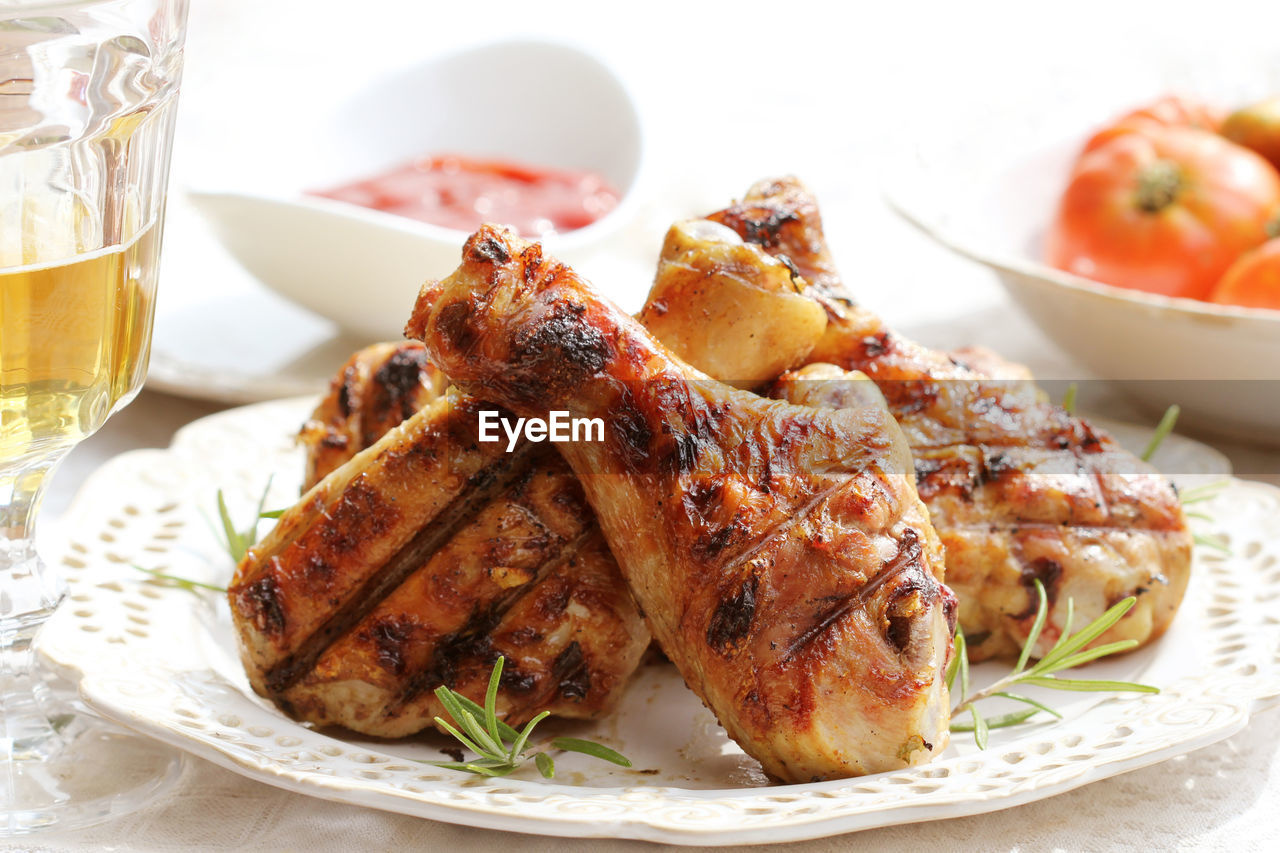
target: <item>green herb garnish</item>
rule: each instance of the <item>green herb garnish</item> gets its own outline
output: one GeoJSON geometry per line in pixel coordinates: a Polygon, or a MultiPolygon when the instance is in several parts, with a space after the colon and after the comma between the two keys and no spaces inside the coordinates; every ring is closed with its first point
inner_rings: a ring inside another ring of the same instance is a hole
{"type": "MultiPolygon", "coordinates": [[[[247,551],[257,540],[257,527],[260,520],[279,518],[285,510],[264,511],[265,500],[272,484],[269,477],[257,504],[254,520],[242,530],[238,530],[231,518],[221,488],[216,493],[216,502],[221,528],[214,532],[222,537],[224,547],[235,563],[239,564],[247,551]]],[[[131,568],[149,575],[154,580],[171,587],[184,589],[190,592],[209,591],[225,594],[228,588],[214,584],[169,574],[157,569],[149,569],[132,563],[131,568]]]]}
{"type": "Polygon", "coordinates": [[[196,592],[200,590],[211,591],[226,594],[227,588],[204,582],[167,574],[155,569],[148,569],[131,563],[132,568],[146,574],[168,586],[184,589],[190,592],[196,592]]]}
{"type": "Polygon", "coordinates": [[[1176,403],[1167,408],[1156,428],[1152,437],[1140,458],[1145,462],[1149,462],[1165,439],[1173,430],[1180,413],[1180,408],[1176,403]]]}
{"type": "Polygon", "coordinates": [[[1061,408],[1068,414],[1074,415],[1075,411],[1078,389],[1077,383],[1071,382],[1064,393],[1061,408]]]}
{"type": "Polygon", "coordinates": [[[1209,548],[1228,555],[1232,553],[1228,545],[1220,538],[1216,536],[1203,534],[1193,534],[1193,540],[1194,544],[1209,548]]]}
{"type": "MultiPolygon", "coordinates": [[[[1229,481],[1223,480],[1196,486],[1179,492],[1179,500],[1184,509],[1184,516],[1201,521],[1214,522],[1213,517],[1207,513],[1193,510],[1186,510],[1185,507],[1209,501],[1217,497],[1220,492],[1229,485],[1229,481]]],[[[1194,543],[1229,555],[1232,551],[1221,538],[1215,535],[1194,533],[1193,538],[1194,543]]]]}
{"type": "Polygon", "coordinates": [[[1185,506],[1209,501],[1217,497],[1219,493],[1229,485],[1229,481],[1224,480],[1203,484],[1180,491],[1179,496],[1180,503],[1185,506]]]}
{"type": "Polygon", "coordinates": [[[231,519],[222,490],[216,492],[216,501],[224,546],[235,563],[239,564],[244,557],[247,550],[257,542],[257,530],[259,522],[264,519],[280,518],[284,510],[272,511],[264,511],[265,502],[273,479],[269,477],[259,499],[253,519],[243,530],[239,530],[231,519]]]}
{"type": "Polygon", "coordinates": [[[1058,674],[1090,661],[1134,648],[1139,642],[1132,639],[1114,642],[1086,650],[1086,646],[1118,622],[1137,602],[1132,595],[1116,604],[1075,634],[1070,633],[1074,613],[1072,600],[1068,598],[1066,619],[1060,637],[1047,654],[1034,664],[1030,663],[1031,654],[1048,617],[1047,595],[1040,579],[1034,581],[1038,602],[1036,616],[1013,671],[990,686],[969,696],[969,665],[963,631],[957,627],[953,659],[946,673],[948,688],[953,689],[958,676],[960,700],[951,713],[951,732],[973,732],[979,749],[986,749],[989,730],[1022,724],[1041,712],[1060,718],[1061,714],[1043,703],[1008,690],[1016,685],[1028,685],[1074,691],[1159,693],[1158,688],[1140,683],[1108,680],[1060,678],[1058,674]],[[1025,709],[993,717],[983,717],[976,708],[978,701],[997,696],[1030,706],[1025,709]]]}
{"type": "Polygon", "coordinates": [[[536,725],[550,714],[546,711],[539,713],[519,731],[497,718],[496,701],[504,660],[500,655],[492,669],[483,707],[444,685],[435,689],[435,694],[452,719],[451,723],[437,716],[435,722],[468,749],[480,757],[469,761],[423,762],[434,766],[491,777],[506,776],[520,767],[529,757],[533,757],[539,773],[546,779],[554,776],[554,762],[545,749],[550,748],[586,754],[624,767],[632,767],[631,762],[616,751],[595,742],[569,737],[555,738],[538,748],[528,749],[528,740],[536,725]]]}

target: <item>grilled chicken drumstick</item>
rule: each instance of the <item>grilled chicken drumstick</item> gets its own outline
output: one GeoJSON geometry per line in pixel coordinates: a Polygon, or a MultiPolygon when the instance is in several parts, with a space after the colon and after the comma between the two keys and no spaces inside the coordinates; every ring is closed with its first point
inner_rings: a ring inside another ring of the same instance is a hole
{"type": "Polygon", "coordinates": [[[804,286],[793,266],[740,239],[725,227],[704,220],[689,220],[670,228],[662,246],[656,279],[662,283],[661,292],[654,290],[638,318],[649,332],[681,358],[714,378],[742,388],[756,388],[773,380],[784,371],[803,363],[826,329],[827,317],[823,306],[802,292],[804,286]]]}
{"type": "Polygon", "coordinates": [[[406,332],[425,341],[430,356],[461,388],[527,417],[546,417],[551,408],[606,421],[604,440],[556,444],[578,476],[621,569],[665,652],[735,740],[771,774],[784,781],[806,781],[882,771],[924,762],[947,744],[949,717],[944,673],[952,634],[953,598],[943,584],[938,541],[914,489],[910,458],[900,432],[882,403],[836,412],[771,401],[704,378],[657,343],[637,322],[593,292],[575,273],[507,230],[485,225],[465,243],[462,266],[443,282],[425,285],[406,332]]]}
{"type": "Polygon", "coordinates": [[[447,377],[427,361],[423,345],[415,341],[377,343],[359,350],[348,359],[331,382],[329,394],[323,397],[301,430],[299,438],[307,451],[303,492],[312,487],[325,476],[444,393],[448,385],[447,377]]]}
{"type": "Polygon", "coordinates": [[[429,383],[439,372],[425,367],[420,344],[387,345],[360,352],[349,362],[305,429],[311,477],[337,464],[241,562],[228,594],[244,663],[254,689],[300,719],[389,738],[425,729],[442,710],[432,691],[442,683],[480,702],[496,657],[507,657],[497,704],[505,720],[517,726],[544,709],[565,717],[597,717],[612,710],[650,639],[574,476],[555,452],[528,444],[508,455],[503,444],[477,442],[476,413],[483,404],[454,392],[436,398],[396,427],[410,403],[440,393],[429,383]],[[374,444],[343,463],[353,446],[375,439],[374,444]]]}
{"type": "MultiPolygon", "coordinates": [[[[1053,606],[1036,651],[1042,654],[1061,635],[1068,599],[1073,599],[1077,625],[1085,624],[1126,595],[1138,596],[1137,606],[1094,644],[1132,638],[1144,643],[1162,634],[1176,612],[1188,580],[1192,540],[1176,495],[1166,479],[1120,447],[1110,436],[1046,401],[1024,369],[983,351],[958,356],[931,350],[902,337],[848,297],[826,245],[816,201],[795,179],[757,183],[742,201],[699,222],[677,224],[682,239],[669,238],[649,303],[640,316],[647,319],[657,305],[668,339],[679,342],[681,329],[694,330],[720,352],[685,352],[719,378],[739,378],[722,372],[745,342],[758,337],[783,310],[794,311],[794,291],[778,298],[778,311],[768,311],[763,296],[778,290],[772,269],[733,265],[738,288],[756,283],[755,313],[728,321],[717,307],[716,279],[706,276],[701,287],[679,272],[723,257],[743,240],[792,266],[828,316],[822,329],[791,324],[792,351],[809,353],[801,362],[829,363],[867,375],[878,385],[912,447],[919,490],[945,546],[947,582],[956,593],[971,660],[1018,653],[1032,624],[1037,603],[1033,580],[1041,580],[1053,606]]],[[[773,392],[794,402],[838,406],[845,392],[829,370],[817,368],[788,376],[773,392]]],[[[720,301],[738,301],[738,292],[721,289],[720,301]]]]}

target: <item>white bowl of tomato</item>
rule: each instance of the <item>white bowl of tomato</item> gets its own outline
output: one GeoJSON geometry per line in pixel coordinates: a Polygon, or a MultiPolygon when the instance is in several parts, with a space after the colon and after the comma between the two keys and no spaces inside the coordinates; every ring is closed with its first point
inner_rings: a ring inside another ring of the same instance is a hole
{"type": "Polygon", "coordinates": [[[232,256],[269,288],[337,324],[341,330],[371,340],[399,338],[423,280],[446,275],[459,263],[462,243],[483,221],[509,225],[569,261],[591,268],[625,255],[630,242],[620,236],[641,204],[646,136],[638,104],[627,87],[604,61],[576,46],[540,40],[519,39],[485,44],[430,58],[389,77],[373,80],[357,95],[295,132],[309,143],[301,147],[283,140],[277,149],[258,145],[253,157],[275,161],[280,178],[244,186],[235,174],[206,177],[186,193],[232,256]]]}
{"type": "Polygon", "coordinates": [[[1098,127],[1081,127],[1078,135],[1027,146],[1022,154],[981,161],[972,145],[916,157],[898,172],[888,195],[898,212],[944,246],[993,270],[1014,300],[1046,334],[1098,378],[1118,381],[1135,400],[1156,410],[1177,403],[1189,427],[1229,437],[1280,446],[1280,239],[1280,163],[1268,162],[1264,130],[1274,117],[1275,154],[1280,156],[1280,101],[1231,114],[1224,131],[1249,140],[1251,148],[1224,136],[1223,111],[1186,98],[1165,97],[1098,127]]]}

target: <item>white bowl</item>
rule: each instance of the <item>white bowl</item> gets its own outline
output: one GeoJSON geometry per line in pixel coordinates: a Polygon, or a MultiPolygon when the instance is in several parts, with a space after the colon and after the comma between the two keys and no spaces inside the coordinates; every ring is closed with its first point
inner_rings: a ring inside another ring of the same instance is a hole
{"type": "Polygon", "coordinates": [[[457,266],[467,233],[337,201],[302,194],[375,173],[433,152],[504,158],[540,165],[596,171],[621,193],[619,206],[593,224],[543,241],[547,248],[571,263],[590,263],[589,258],[605,252],[635,212],[641,193],[645,140],[639,108],[624,85],[604,63],[577,48],[548,42],[524,40],[494,43],[435,58],[372,85],[314,129],[299,130],[315,142],[304,151],[259,148],[257,156],[281,160],[284,186],[240,188],[221,183],[188,188],[187,194],[232,255],[267,286],[349,331],[370,339],[398,338],[423,280],[446,275],[457,266]],[[290,158],[309,157],[305,176],[290,158]]]}
{"type": "Polygon", "coordinates": [[[938,243],[993,270],[1014,301],[1050,338],[1098,378],[1117,381],[1136,401],[1158,411],[1172,403],[1180,404],[1187,426],[1228,437],[1280,446],[1280,312],[1215,305],[1194,300],[1166,297],[1107,285],[1052,268],[1042,262],[1043,237],[1067,181],[1069,170],[1090,129],[1086,124],[1077,137],[1047,143],[1031,134],[1000,138],[1001,128],[989,128],[989,143],[960,142],[942,150],[919,149],[893,168],[886,194],[892,208],[938,243]]]}

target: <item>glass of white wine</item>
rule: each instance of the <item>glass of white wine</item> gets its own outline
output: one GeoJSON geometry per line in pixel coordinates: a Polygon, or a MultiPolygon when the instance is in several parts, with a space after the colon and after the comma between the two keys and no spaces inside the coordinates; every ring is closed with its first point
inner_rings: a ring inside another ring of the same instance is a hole
{"type": "Polygon", "coordinates": [[[148,362],[163,219],[188,0],[0,0],[0,762],[0,836],[88,825],[135,808],[176,777],[182,763],[175,752],[92,717],[61,692],[36,662],[34,640],[65,592],[61,580],[44,566],[34,547],[35,524],[45,483],[63,457],[138,393],[148,362]]]}

